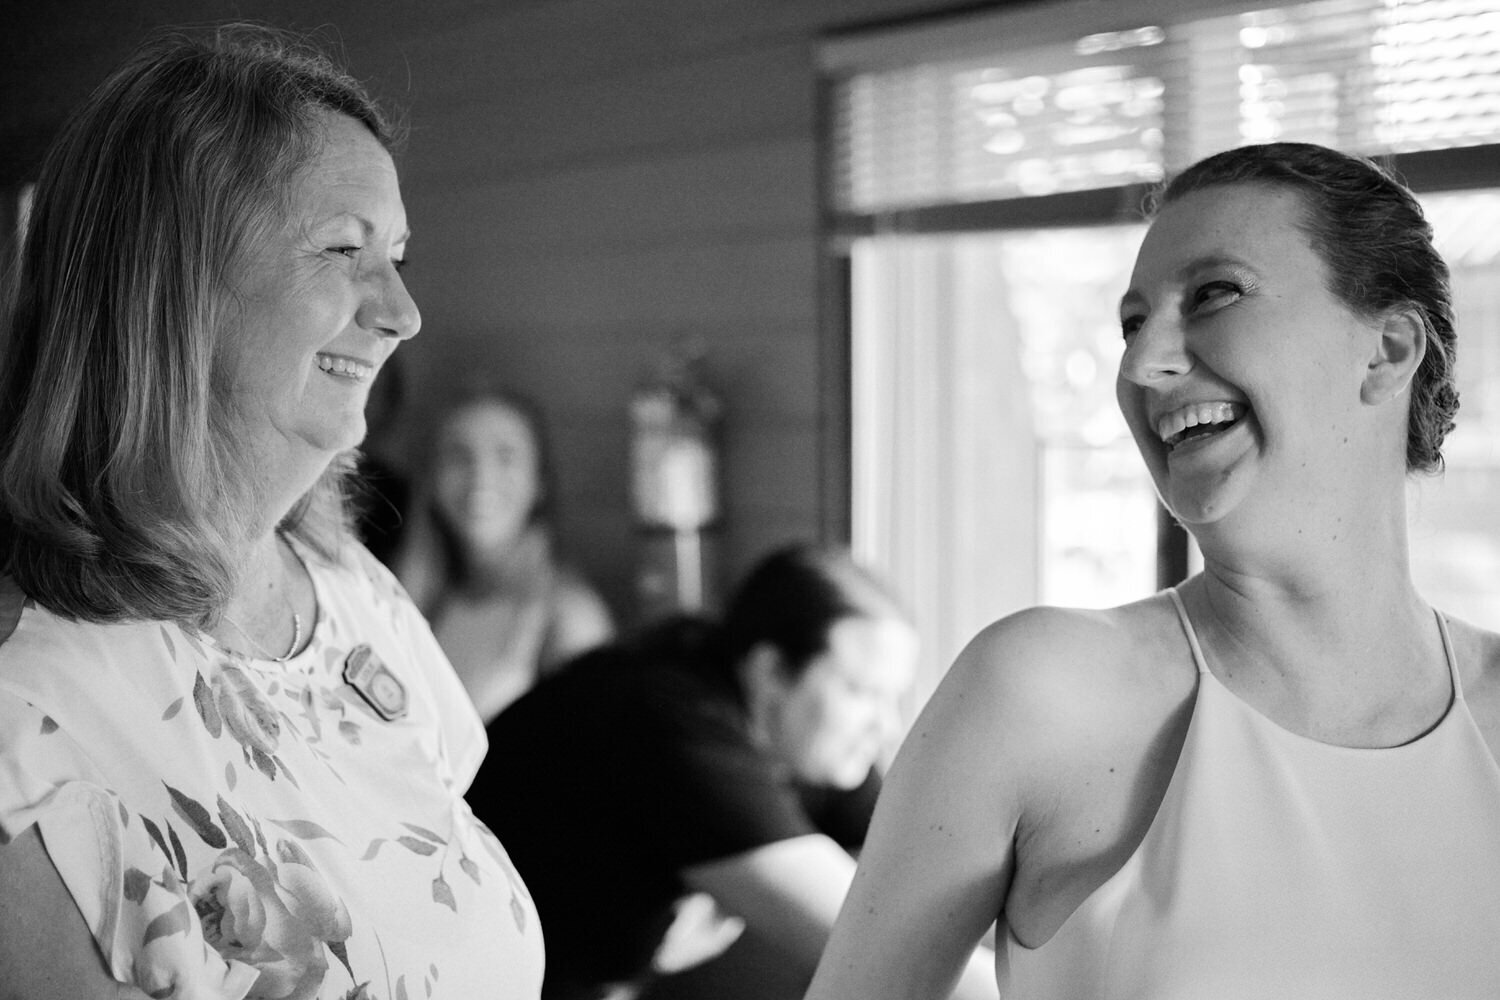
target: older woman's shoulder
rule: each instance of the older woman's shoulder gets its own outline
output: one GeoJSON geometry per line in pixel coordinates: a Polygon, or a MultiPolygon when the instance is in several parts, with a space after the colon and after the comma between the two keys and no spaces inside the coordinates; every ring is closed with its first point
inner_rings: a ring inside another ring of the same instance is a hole
{"type": "Polygon", "coordinates": [[[412,603],[410,596],[393,571],[383,563],[360,541],[352,537],[345,540],[339,547],[336,558],[330,563],[330,572],[337,574],[348,574],[371,588],[378,600],[408,604],[412,603]]]}
{"type": "Polygon", "coordinates": [[[0,574],[0,645],[13,634],[27,602],[26,595],[11,577],[0,574]]]}

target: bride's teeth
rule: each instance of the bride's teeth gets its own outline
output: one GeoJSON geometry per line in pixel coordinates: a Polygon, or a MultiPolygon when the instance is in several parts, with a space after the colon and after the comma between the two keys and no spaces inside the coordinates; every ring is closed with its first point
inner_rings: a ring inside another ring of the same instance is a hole
{"type": "Polygon", "coordinates": [[[1234,422],[1243,412],[1244,408],[1242,404],[1221,401],[1191,404],[1159,417],[1157,425],[1158,434],[1162,441],[1170,444],[1189,428],[1201,425],[1234,422]]]}

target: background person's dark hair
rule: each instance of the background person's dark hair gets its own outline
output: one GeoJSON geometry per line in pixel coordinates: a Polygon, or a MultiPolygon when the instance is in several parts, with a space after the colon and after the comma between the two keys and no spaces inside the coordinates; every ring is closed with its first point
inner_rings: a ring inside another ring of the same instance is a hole
{"type": "Polygon", "coordinates": [[[797,678],[816,656],[826,651],[829,628],[840,620],[851,617],[909,619],[904,609],[886,586],[854,561],[844,549],[830,545],[796,544],[776,550],[757,563],[732,592],[722,615],[715,668],[723,671],[722,679],[740,695],[737,672],[752,648],[767,642],[778,650],[792,679],[797,678]]]}
{"type": "Polygon", "coordinates": [[[1387,171],[1370,160],[1308,143],[1283,142],[1239,147],[1210,156],[1176,175],[1153,200],[1150,211],[1195,191],[1218,185],[1256,182],[1291,187],[1301,195],[1304,231],[1329,271],[1330,290],[1359,315],[1374,317],[1393,307],[1410,306],[1423,320],[1428,333],[1426,354],[1412,382],[1406,455],[1407,471],[1436,472],[1442,468],[1441,447],[1460,404],[1455,380],[1456,338],[1448,266],[1433,245],[1431,228],[1416,197],[1387,171]]]}
{"type": "MultiPolygon", "coordinates": [[[[17,275],[17,294],[0,330],[0,564],[32,598],[57,613],[86,620],[166,619],[201,626],[212,621],[235,586],[238,547],[255,529],[244,522],[256,484],[237,451],[238,422],[222,379],[234,368],[237,271],[252,240],[285,220],[293,176],[318,150],[327,112],[352,116],[388,148],[394,139],[385,119],[361,86],[308,44],[272,29],[235,24],[200,33],[166,32],[143,45],[72,113],[43,163],[17,275]]],[[[345,531],[340,478],[353,461],[339,460],[281,525],[323,555],[331,555],[345,531]]]]}

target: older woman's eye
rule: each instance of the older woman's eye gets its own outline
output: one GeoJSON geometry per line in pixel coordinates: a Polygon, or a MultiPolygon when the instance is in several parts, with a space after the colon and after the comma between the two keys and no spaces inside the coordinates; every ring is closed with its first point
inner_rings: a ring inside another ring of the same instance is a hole
{"type": "Polygon", "coordinates": [[[1144,317],[1139,315],[1128,316],[1122,317],[1121,322],[1122,335],[1126,338],[1128,338],[1138,331],[1144,322],[1144,317]]]}
{"type": "Polygon", "coordinates": [[[405,257],[392,260],[392,265],[398,273],[402,272],[406,267],[409,262],[409,258],[405,257]]]}
{"type": "Polygon", "coordinates": [[[354,257],[363,247],[348,245],[345,246],[337,246],[329,248],[329,252],[348,257],[354,257]]]}

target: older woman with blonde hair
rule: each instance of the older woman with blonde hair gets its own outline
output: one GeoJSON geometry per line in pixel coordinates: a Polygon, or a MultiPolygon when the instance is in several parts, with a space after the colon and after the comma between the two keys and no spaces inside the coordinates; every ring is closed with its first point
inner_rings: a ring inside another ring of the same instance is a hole
{"type": "Polygon", "coordinates": [[[506,856],[460,798],[486,749],[481,725],[429,630],[394,580],[346,532],[340,482],[365,429],[362,412],[370,383],[396,346],[417,333],[421,317],[399,274],[409,234],[392,155],[393,129],[362,88],[318,53],[269,29],[241,27],[155,38],[114,73],[71,117],[42,167],[13,306],[0,329],[0,996],[355,999],[431,995],[534,998],[541,980],[541,943],[534,907],[506,856]]]}

